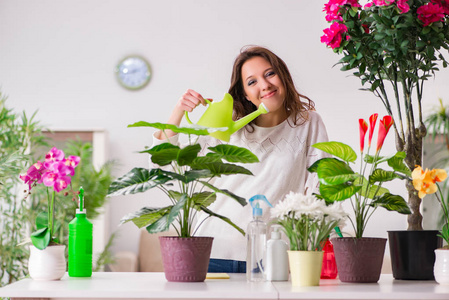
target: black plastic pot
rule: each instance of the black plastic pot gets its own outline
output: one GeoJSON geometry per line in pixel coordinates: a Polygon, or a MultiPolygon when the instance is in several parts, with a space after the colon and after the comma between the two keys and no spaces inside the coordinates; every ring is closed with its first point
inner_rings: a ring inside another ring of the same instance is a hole
{"type": "Polygon", "coordinates": [[[389,243],[393,276],[395,279],[410,280],[434,280],[433,268],[435,260],[435,255],[434,250],[438,248],[442,247],[442,239],[437,236],[438,230],[405,231],[388,231],[389,243]]]}

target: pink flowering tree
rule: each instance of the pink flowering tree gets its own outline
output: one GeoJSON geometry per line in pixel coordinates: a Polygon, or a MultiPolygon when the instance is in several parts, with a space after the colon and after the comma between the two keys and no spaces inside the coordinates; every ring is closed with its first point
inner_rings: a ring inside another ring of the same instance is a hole
{"type": "Polygon", "coordinates": [[[34,246],[39,249],[45,249],[51,242],[56,243],[58,242],[54,236],[55,226],[54,222],[55,216],[55,195],[70,186],[71,182],[71,178],[75,173],[75,169],[80,161],[80,157],[76,156],[69,156],[66,158],[63,151],[54,147],[46,154],[44,162],[39,161],[35,163],[28,169],[26,173],[19,176],[28,186],[28,195],[30,195],[33,188],[38,184],[44,184],[47,188],[48,212],[39,214],[36,220],[37,230],[31,234],[31,240],[34,246]]]}
{"type": "MultiPolygon", "coordinates": [[[[443,55],[449,48],[449,0],[374,0],[362,6],[357,0],[330,0],[323,9],[327,21],[331,23],[329,28],[325,29],[321,41],[343,57],[339,61],[342,71],[352,71],[354,76],[359,78],[365,90],[373,92],[383,103],[388,113],[394,120],[393,126],[395,134],[397,150],[406,153],[405,163],[411,171],[418,165],[422,165],[422,141],[427,132],[422,115],[422,104],[424,81],[434,76],[440,65],[447,68],[448,60],[443,55]]],[[[412,213],[408,218],[409,230],[422,230],[422,216],[420,212],[421,200],[413,187],[411,180],[406,180],[406,186],[412,213]]]]}
{"type": "Polygon", "coordinates": [[[320,183],[318,198],[325,200],[328,204],[349,199],[355,214],[350,219],[356,238],[362,238],[368,222],[373,213],[379,206],[391,211],[396,211],[402,214],[411,214],[410,208],[405,200],[399,195],[391,194],[388,189],[382,186],[383,183],[397,179],[405,179],[411,176],[411,172],[404,163],[405,152],[398,152],[392,156],[381,156],[380,154],[385,138],[393,124],[393,118],[388,115],[383,117],[379,124],[376,147],[374,155],[370,154],[372,140],[378,114],[373,114],[369,119],[369,124],[363,119],[359,119],[360,145],[360,159],[361,163],[359,172],[354,171],[351,166],[357,159],[357,154],[351,147],[343,143],[334,141],[318,143],[311,146],[332,155],[333,157],[320,159],[307,169],[311,171],[317,173],[320,183]],[[365,152],[365,146],[366,134],[369,128],[368,148],[365,152]],[[389,169],[381,169],[381,165],[387,165],[389,169]]]}

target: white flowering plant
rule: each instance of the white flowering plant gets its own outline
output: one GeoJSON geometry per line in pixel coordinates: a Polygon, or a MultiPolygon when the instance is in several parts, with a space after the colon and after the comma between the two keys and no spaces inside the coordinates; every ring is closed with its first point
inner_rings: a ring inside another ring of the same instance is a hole
{"type": "Polygon", "coordinates": [[[297,251],[321,251],[327,238],[335,227],[343,227],[347,216],[339,201],[327,206],[325,201],[317,198],[312,195],[307,196],[299,193],[290,192],[286,196],[284,200],[279,202],[271,211],[271,216],[276,219],[273,222],[280,225],[290,242],[290,250],[297,251]]]}

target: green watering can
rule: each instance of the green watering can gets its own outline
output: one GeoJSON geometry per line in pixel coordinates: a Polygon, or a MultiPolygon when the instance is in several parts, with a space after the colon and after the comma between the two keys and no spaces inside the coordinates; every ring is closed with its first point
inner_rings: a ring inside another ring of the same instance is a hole
{"type": "MultiPolygon", "coordinates": [[[[262,102],[257,110],[242,118],[236,121],[232,121],[233,109],[233,97],[228,93],[226,93],[222,101],[216,102],[212,102],[206,99],[205,100],[208,105],[208,107],[200,119],[197,124],[205,127],[214,128],[220,128],[227,127],[227,131],[217,131],[210,133],[210,135],[225,142],[229,142],[231,135],[246,125],[260,115],[268,113],[268,110],[262,102]]],[[[188,123],[193,124],[188,116],[188,112],[186,110],[185,115],[188,123]]]]}

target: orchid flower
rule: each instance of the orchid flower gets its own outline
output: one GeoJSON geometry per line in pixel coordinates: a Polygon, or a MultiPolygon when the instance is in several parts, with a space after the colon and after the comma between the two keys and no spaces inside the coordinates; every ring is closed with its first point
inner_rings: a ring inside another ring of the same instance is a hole
{"type": "Polygon", "coordinates": [[[383,118],[380,122],[380,124],[378,134],[377,146],[376,153],[379,152],[383,145],[385,138],[388,133],[389,129],[390,129],[394,122],[392,117],[388,115],[387,115],[383,117],[383,118]]]}
{"type": "Polygon", "coordinates": [[[60,161],[64,159],[64,153],[63,151],[58,149],[55,147],[54,147],[46,154],[45,159],[46,162],[60,161]]]}
{"type": "Polygon", "coordinates": [[[364,149],[364,142],[366,131],[367,133],[368,126],[367,122],[363,119],[359,119],[359,123],[360,141],[360,148],[362,153],[364,149]]]}
{"type": "Polygon", "coordinates": [[[31,235],[31,239],[35,247],[39,249],[45,249],[53,238],[54,219],[55,199],[55,193],[66,189],[71,183],[71,178],[75,173],[75,167],[80,163],[80,157],[76,156],[70,156],[66,159],[63,151],[53,147],[45,156],[45,162],[38,161],[27,170],[27,173],[19,176],[29,188],[28,193],[31,193],[32,186],[36,183],[43,183],[45,186],[53,188],[53,194],[48,193],[48,213],[47,224],[41,224],[43,227],[31,235]],[[43,236],[39,230],[43,230],[45,227],[47,231],[43,236]]]}

